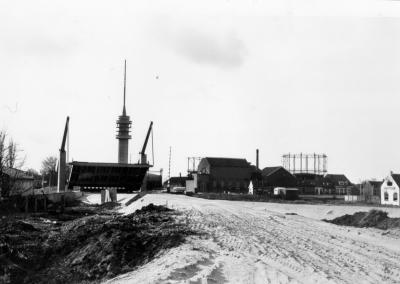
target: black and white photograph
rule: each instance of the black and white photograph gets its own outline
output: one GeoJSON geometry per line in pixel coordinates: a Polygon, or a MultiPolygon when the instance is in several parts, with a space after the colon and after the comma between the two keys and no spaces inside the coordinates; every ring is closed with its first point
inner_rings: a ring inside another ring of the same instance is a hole
{"type": "Polygon", "coordinates": [[[0,284],[221,284],[309,284],[400,283],[400,110],[400,0],[89,0],[0,0],[0,284]]]}

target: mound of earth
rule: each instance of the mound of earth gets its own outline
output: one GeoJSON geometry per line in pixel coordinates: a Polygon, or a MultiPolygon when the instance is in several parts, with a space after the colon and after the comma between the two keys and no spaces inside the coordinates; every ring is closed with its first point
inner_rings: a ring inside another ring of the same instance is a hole
{"type": "Polygon", "coordinates": [[[177,213],[165,207],[151,204],[132,214],[124,216],[117,214],[105,214],[101,207],[91,215],[87,213],[72,220],[54,220],[42,218],[8,219],[0,224],[0,283],[90,283],[113,277],[132,270],[136,267],[149,261],[164,249],[177,246],[184,242],[186,236],[194,233],[181,223],[177,223],[174,217],[177,213]]]}
{"type": "Polygon", "coordinates": [[[384,230],[394,228],[400,228],[400,218],[392,218],[388,217],[388,213],[380,210],[373,209],[368,212],[357,212],[351,215],[347,214],[343,216],[336,218],[332,220],[324,220],[324,221],[339,225],[359,227],[372,227],[384,230]]]}

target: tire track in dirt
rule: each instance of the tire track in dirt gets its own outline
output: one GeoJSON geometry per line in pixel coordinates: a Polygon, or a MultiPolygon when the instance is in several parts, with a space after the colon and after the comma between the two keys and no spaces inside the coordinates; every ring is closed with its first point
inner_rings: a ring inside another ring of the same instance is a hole
{"type": "Polygon", "coordinates": [[[256,212],[240,210],[236,206],[208,207],[197,208],[201,213],[189,214],[196,228],[208,232],[213,235],[221,250],[219,254],[224,256],[225,262],[229,262],[231,258],[239,258],[244,262],[253,264],[244,279],[250,283],[255,283],[263,279],[272,283],[325,283],[361,283],[375,283],[383,281],[390,283],[396,283],[399,278],[399,254],[361,241],[356,241],[344,235],[341,231],[337,232],[328,224],[324,224],[321,229],[321,222],[294,215],[287,216],[268,211],[256,212]],[[326,232],[323,227],[331,227],[326,232]]]}
{"type": "MultiPolygon", "coordinates": [[[[153,263],[147,264],[138,271],[132,274],[130,279],[146,279],[146,273],[157,271],[157,276],[145,283],[305,283],[398,283],[400,276],[400,248],[396,247],[400,240],[395,234],[389,236],[375,230],[346,227],[342,227],[297,215],[289,215],[273,211],[273,205],[264,206],[260,204],[254,207],[251,203],[208,200],[172,195],[146,195],[144,203],[166,204],[183,212],[181,220],[193,229],[208,233],[199,239],[191,239],[182,247],[167,252],[153,263]]],[[[120,281],[117,283],[133,283],[120,281]]]]}

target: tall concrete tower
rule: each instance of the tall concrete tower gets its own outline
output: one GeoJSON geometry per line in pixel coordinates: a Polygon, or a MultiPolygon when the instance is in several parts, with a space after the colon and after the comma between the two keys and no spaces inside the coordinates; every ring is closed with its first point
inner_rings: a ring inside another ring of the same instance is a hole
{"type": "Polygon", "coordinates": [[[122,115],[118,117],[117,124],[117,133],[116,137],[118,140],[118,163],[128,163],[129,138],[130,139],[131,139],[130,130],[132,122],[129,117],[126,113],[125,100],[126,102],[126,61],[125,59],[124,72],[124,89],[123,104],[123,108],[122,115]]]}

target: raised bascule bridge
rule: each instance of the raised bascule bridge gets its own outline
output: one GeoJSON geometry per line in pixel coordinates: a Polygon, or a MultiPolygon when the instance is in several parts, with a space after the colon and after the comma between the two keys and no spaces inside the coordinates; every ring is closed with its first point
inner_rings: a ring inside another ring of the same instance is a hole
{"type": "Polygon", "coordinates": [[[117,126],[118,152],[118,163],[88,162],[74,161],[70,163],[71,170],[69,175],[68,188],[73,189],[89,190],[98,191],[104,189],[114,188],[121,192],[128,192],[140,190],[147,172],[151,166],[148,161],[145,153],[149,137],[152,132],[152,128],[153,122],[151,122],[145,141],[140,153],[140,160],[136,163],[129,163],[128,157],[129,153],[129,140],[132,138],[131,133],[131,128],[132,122],[126,111],[126,62],[125,60],[124,71],[124,81],[123,104],[122,115],[119,116],[116,122],[117,126]]]}

